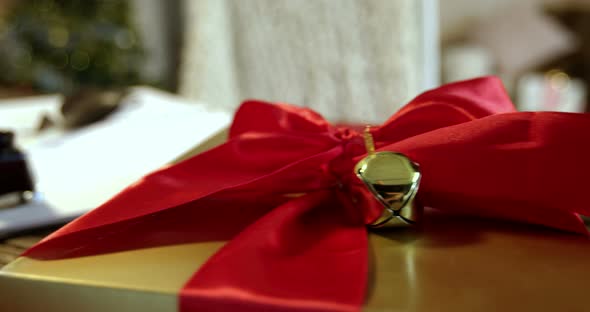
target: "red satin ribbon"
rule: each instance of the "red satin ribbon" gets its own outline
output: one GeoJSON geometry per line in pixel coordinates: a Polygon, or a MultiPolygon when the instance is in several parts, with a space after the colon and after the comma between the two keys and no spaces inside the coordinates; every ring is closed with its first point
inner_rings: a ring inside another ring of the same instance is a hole
{"type": "MultiPolygon", "coordinates": [[[[332,126],[312,110],[286,105],[251,101],[243,104],[236,114],[228,142],[214,149],[148,175],[101,206],[62,228],[26,252],[25,256],[43,259],[55,259],[186,242],[229,240],[186,284],[180,294],[180,311],[358,311],[364,302],[368,268],[366,224],[378,216],[382,208],[354,175],[352,167],[365,153],[362,138],[354,130],[332,126]],[[290,195],[305,193],[298,198],[290,195]]],[[[494,78],[482,78],[444,86],[420,95],[373,132],[377,149],[402,152],[420,165],[423,177],[418,197],[423,204],[445,211],[538,224],[573,232],[587,233],[578,214],[590,214],[586,197],[590,158],[590,116],[585,114],[516,112],[499,81],[494,78]]]]}

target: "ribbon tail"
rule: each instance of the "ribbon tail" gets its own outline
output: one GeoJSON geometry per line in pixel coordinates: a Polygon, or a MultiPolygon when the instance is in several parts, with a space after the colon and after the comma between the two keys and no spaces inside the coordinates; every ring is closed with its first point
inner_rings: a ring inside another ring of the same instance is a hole
{"type": "Polygon", "coordinates": [[[220,250],[187,282],[180,295],[180,311],[359,311],[364,300],[368,267],[367,258],[367,237],[362,218],[354,217],[344,212],[334,191],[327,190],[310,193],[292,200],[276,208],[248,227],[220,250]]]}
{"type": "Polygon", "coordinates": [[[273,155],[268,139],[234,139],[217,148],[149,175],[96,209],[70,223],[28,250],[22,255],[43,259],[50,259],[80,256],[138,248],[143,248],[170,244],[214,240],[227,240],[269,210],[289,200],[285,193],[297,193],[326,187],[333,182],[323,177],[321,166],[341,152],[338,147],[318,152],[318,147],[305,149],[308,145],[297,143],[289,144],[289,139],[279,140],[289,148],[296,149],[295,156],[281,150],[281,157],[276,157],[254,168],[244,165],[242,158],[257,156],[262,160],[273,155]],[[245,154],[238,152],[246,148],[250,151],[245,154]]]}
{"type": "Polygon", "coordinates": [[[587,230],[578,214],[590,214],[590,206],[587,195],[587,182],[590,175],[590,147],[586,142],[590,141],[590,114],[545,113],[511,113],[495,115],[425,133],[387,146],[382,149],[402,152],[420,164],[423,178],[419,195],[422,202],[427,206],[451,212],[539,224],[563,230],[587,234],[587,230]]]}

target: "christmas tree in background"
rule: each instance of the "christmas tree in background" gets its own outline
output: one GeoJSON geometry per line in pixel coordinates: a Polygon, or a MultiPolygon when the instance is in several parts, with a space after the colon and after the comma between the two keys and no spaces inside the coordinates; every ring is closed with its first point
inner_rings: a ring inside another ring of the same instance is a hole
{"type": "Polygon", "coordinates": [[[129,5],[126,1],[116,0],[22,0],[9,3],[8,12],[0,21],[0,83],[13,86],[29,86],[43,92],[61,92],[67,94],[84,87],[111,88],[141,83],[140,70],[144,59],[141,44],[131,21],[129,5]]]}

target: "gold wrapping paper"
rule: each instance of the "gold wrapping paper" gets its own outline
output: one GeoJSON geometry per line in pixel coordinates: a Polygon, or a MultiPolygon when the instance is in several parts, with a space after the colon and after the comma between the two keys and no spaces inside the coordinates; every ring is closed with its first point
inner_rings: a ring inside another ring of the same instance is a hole
{"type": "MultiPolygon", "coordinates": [[[[590,278],[590,241],[585,237],[525,225],[440,216],[429,216],[428,224],[422,229],[393,230],[369,234],[371,270],[365,311],[500,311],[504,310],[527,311],[586,311],[587,282],[590,278]]],[[[63,260],[41,261],[25,258],[20,258],[0,271],[0,311],[177,311],[177,292],[202,263],[221,246],[224,242],[210,242],[151,248],[63,260]]]]}

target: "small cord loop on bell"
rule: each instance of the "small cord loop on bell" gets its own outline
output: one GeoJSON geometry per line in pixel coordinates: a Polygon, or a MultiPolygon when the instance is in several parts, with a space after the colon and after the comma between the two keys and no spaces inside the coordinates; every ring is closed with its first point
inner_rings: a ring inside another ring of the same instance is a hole
{"type": "Polygon", "coordinates": [[[372,126],[367,125],[364,130],[363,136],[366,150],[368,155],[372,155],[375,153],[375,149],[373,137],[370,131],[371,127],[372,126]]]}

